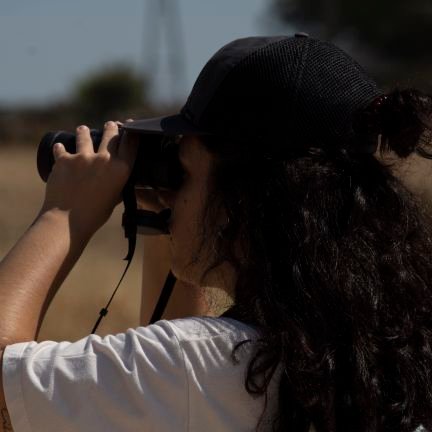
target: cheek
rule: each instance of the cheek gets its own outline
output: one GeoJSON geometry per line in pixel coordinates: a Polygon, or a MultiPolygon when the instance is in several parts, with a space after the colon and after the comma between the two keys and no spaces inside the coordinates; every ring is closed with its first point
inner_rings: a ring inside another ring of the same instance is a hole
{"type": "Polygon", "coordinates": [[[173,270],[177,270],[181,274],[183,268],[192,260],[194,259],[199,249],[201,237],[202,197],[201,187],[194,190],[191,188],[180,191],[175,201],[172,214],[171,236],[170,237],[173,270]]]}
{"type": "Polygon", "coordinates": [[[193,203],[193,198],[185,196],[188,194],[181,193],[176,199],[172,214],[171,239],[174,246],[181,249],[185,248],[189,249],[192,238],[196,235],[194,235],[196,227],[193,203]]]}
{"type": "Polygon", "coordinates": [[[183,233],[189,237],[194,231],[200,217],[203,194],[201,181],[197,183],[194,179],[188,179],[179,190],[175,198],[172,216],[176,235],[181,236],[183,233]]]}
{"type": "Polygon", "coordinates": [[[175,229],[177,234],[189,228],[190,217],[191,211],[190,206],[190,199],[184,194],[180,194],[176,199],[173,209],[172,216],[174,224],[175,229]]]}

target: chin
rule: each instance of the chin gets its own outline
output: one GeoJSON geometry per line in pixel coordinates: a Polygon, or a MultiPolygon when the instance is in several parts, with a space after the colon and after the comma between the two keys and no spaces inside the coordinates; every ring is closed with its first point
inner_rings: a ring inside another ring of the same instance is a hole
{"type": "Polygon", "coordinates": [[[199,280],[198,275],[194,274],[191,270],[192,269],[185,269],[185,265],[181,265],[173,259],[171,262],[171,271],[178,281],[179,280],[180,280],[186,283],[198,286],[199,285],[199,280]]]}
{"type": "Polygon", "coordinates": [[[180,262],[179,261],[173,254],[171,257],[171,271],[175,277],[179,280],[186,281],[186,276],[184,269],[184,265],[180,262]]]}

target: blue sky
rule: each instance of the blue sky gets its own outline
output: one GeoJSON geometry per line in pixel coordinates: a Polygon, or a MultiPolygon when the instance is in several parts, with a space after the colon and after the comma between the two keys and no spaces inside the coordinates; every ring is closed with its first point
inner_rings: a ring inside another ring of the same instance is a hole
{"type": "Polygon", "coordinates": [[[0,4],[0,56],[1,60],[0,79],[0,104],[48,103],[68,95],[72,90],[74,83],[91,71],[117,61],[128,62],[138,69],[157,72],[157,80],[153,86],[153,95],[156,100],[169,103],[174,99],[181,100],[186,97],[199,71],[211,55],[225,43],[237,37],[288,32],[276,26],[268,14],[270,0],[177,0],[183,37],[184,54],[185,74],[173,75],[173,68],[168,67],[169,61],[180,58],[174,54],[175,45],[166,41],[176,33],[167,31],[174,28],[174,22],[164,24],[157,13],[158,0],[2,0],[0,4]]]}

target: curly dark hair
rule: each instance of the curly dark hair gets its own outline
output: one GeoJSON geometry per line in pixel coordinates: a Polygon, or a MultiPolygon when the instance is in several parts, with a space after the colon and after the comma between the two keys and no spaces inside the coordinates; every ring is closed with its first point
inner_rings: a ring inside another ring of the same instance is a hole
{"type": "MultiPolygon", "coordinates": [[[[203,142],[207,149],[215,155],[212,177],[214,184],[206,209],[203,226],[207,227],[203,243],[213,238],[213,248],[218,254],[207,271],[228,260],[239,274],[235,289],[234,308],[237,318],[258,325],[261,331],[248,367],[245,387],[250,394],[267,396],[267,387],[276,370],[281,366],[277,415],[273,422],[273,431],[308,431],[312,422],[317,431],[387,431],[412,432],[421,425],[432,430],[432,227],[430,215],[417,197],[412,194],[392,172],[392,166],[381,161],[372,154],[354,154],[342,147],[334,148],[326,142],[315,142],[301,151],[297,149],[281,158],[263,154],[264,142],[238,139],[235,143],[223,137],[206,137],[203,142]],[[217,216],[222,208],[228,217],[228,223],[220,227],[217,216]],[[235,242],[241,245],[241,255],[234,246],[235,242]]],[[[432,112],[432,97],[414,89],[396,90],[388,94],[380,105],[372,104],[357,114],[354,124],[357,138],[377,140],[380,135],[382,154],[391,151],[403,159],[415,151],[429,158],[430,128],[428,120],[432,112]]],[[[280,144],[289,147],[289,138],[280,137],[280,144]]]]}

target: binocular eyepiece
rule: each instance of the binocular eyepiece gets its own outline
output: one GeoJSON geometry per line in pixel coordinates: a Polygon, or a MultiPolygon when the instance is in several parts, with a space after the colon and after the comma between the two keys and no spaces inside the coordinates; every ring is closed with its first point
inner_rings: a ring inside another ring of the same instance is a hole
{"type": "MultiPolygon", "coordinates": [[[[173,137],[168,137],[158,134],[152,134],[133,132],[127,132],[137,134],[139,141],[137,156],[131,176],[131,181],[138,187],[155,189],[172,190],[178,189],[181,183],[184,173],[178,158],[178,144],[173,137]]],[[[38,148],[37,157],[37,164],[38,172],[43,181],[47,181],[54,163],[53,149],[54,143],[61,142],[69,153],[76,153],[76,134],[64,131],[56,131],[46,133],[41,140],[38,148]]],[[[103,131],[99,129],[91,129],[90,133],[95,151],[98,149],[101,142],[103,131]]],[[[126,131],[120,127],[118,132],[122,135],[126,131]]]]}

